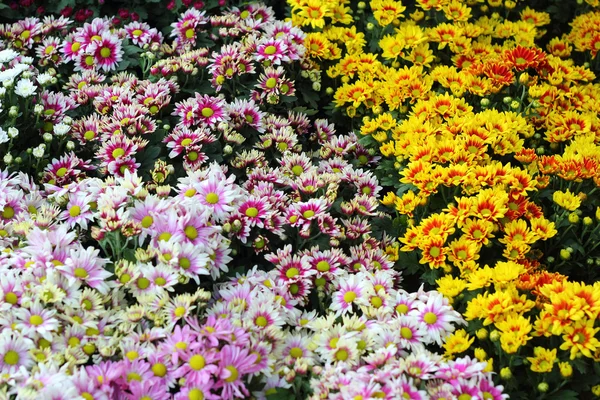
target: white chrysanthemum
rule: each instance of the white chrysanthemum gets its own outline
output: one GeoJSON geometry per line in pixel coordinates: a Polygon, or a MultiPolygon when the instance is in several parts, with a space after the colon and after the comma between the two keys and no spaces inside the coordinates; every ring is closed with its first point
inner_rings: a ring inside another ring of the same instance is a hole
{"type": "Polygon", "coordinates": [[[22,64],[18,64],[11,68],[0,72],[0,83],[4,84],[5,82],[9,82],[13,80],[24,71],[28,69],[29,67],[28,65],[22,64]]]}
{"type": "Polygon", "coordinates": [[[1,127],[0,128],[0,144],[5,143],[9,141],[9,137],[6,131],[1,127]]]}
{"type": "Polygon", "coordinates": [[[28,79],[21,79],[17,84],[15,87],[15,94],[25,98],[32,96],[34,94],[37,87],[33,84],[33,82],[28,79]]]}
{"type": "Polygon", "coordinates": [[[43,143],[38,146],[34,148],[32,152],[34,157],[39,158],[43,157],[43,154],[44,156],[46,146],[43,143]]]}
{"type": "Polygon", "coordinates": [[[71,127],[68,125],[61,123],[57,124],[56,124],[53,129],[54,134],[58,136],[63,136],[69,131],[71,127]]]}
{"type": "Polygon", "coordinates": [[[9,127],[7,131],[10,138],[14,138],[18,136],[19,132],[17,128],[13,127],[9,127]]]}
{"type": "Polygon", "coordinates": [[[39,75],[38,74],[37,81],[38,83],[43,86],[51,82],[52,78],[52,76],[48,73],[43,73],[39,75]]]}
{"type": "Polygon", "coordinates": [[[11,49],[6,49],[1,51],[0,52],[0,63],[4,63],[12,61],[15,58],[19,55],[19,53],[11,49]]]}

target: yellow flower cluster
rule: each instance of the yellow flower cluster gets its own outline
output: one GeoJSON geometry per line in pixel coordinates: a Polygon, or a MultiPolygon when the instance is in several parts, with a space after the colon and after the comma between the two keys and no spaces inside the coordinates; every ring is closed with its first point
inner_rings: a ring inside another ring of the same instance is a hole
{"type": "MultiPolygon", "coordinates": [[[[522,6],[515,21],[485,10],[502,6],[511,11],[518,2],[500,0],[476,1],[442,0],[416,0],[417,11],[409,12],[400,1],[378,0],[368,3],[378,25],[366,26],[374,35],[353,32],[350,45],[340,33],[348,27],[325,26],[320,35],[339,51],[327,62],[326,73],[335,83],[333,103],[350,117],[361,117],[360,134],[372,138],[384,159],[398,170],[402,191],[387,193],[381,202],[409,220],[405,233],[399,239],[402,252],[417,252],[420,263],[438,271],[437,289],[453,303],[465,307],[464,317],[483,327],[474,338],[462,329],[449,336],[444,347],[448,358],[460,354],[490,338],[507,354],[526,354],[528,368],[539,374],[552,372],[555,367],[565,379],[573,374],[571,363],[561,360],[585,357],[600,361],[597,320],[600,307],[600,285],[571,282],[564,274],[545,270],[543,248],[552,246],[564,226],[560,212],[552,218],[552,210],[562,208],[573,225],[589,203],[582,184],[600,185],[600,87],[588,65],[578,65],[569,58],[575,52],[589,52],[591,62],[600,48],[600,10],[580,15],[571,22],[571,33],[550,40],[544,51],[535,44],[550,23],[550,14],[522,6]],[[561,342],[556,348],[538,338],[559,337],[561,342]],[[543,200],[535,193],[553,187],[543,200]],[[493,253],[491,260],[481,254],[493,253]]],[[[492,370],[494,359],[478,346],[474,355],[492,370]]],[[[594,223],[592,215],[583,215],[585,227],[594,223]]],[[[598,0],[585,0],[594,8],[598,0]]],[[[500,368],[508,378],[511,369],[500,368]]]]}

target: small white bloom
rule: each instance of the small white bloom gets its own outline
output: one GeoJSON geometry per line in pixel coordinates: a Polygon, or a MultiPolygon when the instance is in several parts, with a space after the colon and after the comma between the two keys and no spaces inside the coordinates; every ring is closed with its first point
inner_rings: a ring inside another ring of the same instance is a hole
{"type": "Polygon", "coordinates": [[[0,128],[0,144],[5,143],[9,141],[9,138],[6,131],[1,127],[0,128]]]}
{"type": "Polygon", "coordinates": [[[63,136],[69,131],[71,127],[70,126],[63,123],[58,123],[60,124],[56,124],[53,129],[55,135],[59,136],[63,136]]]}
{"type": "Polygon", "coordinates": [[[15,94],[25,98],[32,96],[34,94],[37,87],[28,79],[21,79],[17,84],[15,88],[15,94]]]}
{"type": "Polygon", "coordinates": [[[72,141],[68,141],[66,144],[67,151],[68,150],[73,150],[75,147],[75,143],[72,141]]]}
{"type": "Polygon", "coordinates": [[[0,80],[3,84],[7,81],[11,81],[13,80],[24,71],[30,68],[29,67],[29,66],[25,64],[18,64],[11,68],[0,72],[0,80]]]}
{"type": "Polygon", "coordinates": [[[8,130],[8,135],[10,138],[14,138],[18,136],[19,132],[17,128],[13,127],[9,127],[8,130]]]}
{"type": "Polygon", "coordinates": [[[21,58],[21,62],[27,64],[32,64],[34,60],[32,57],[31,57],[26,56],[21,58]]]}
{"type": "Polygon", "coordinates": [[[67,125],[72,125],[73,121],[73,119],[69,116],[65,116],[63,119],[63,123],[67,125]]]}
{"type": "Polygon", "coordinates": [[[51,142],[53,137],[49,132],[47,132],[42,135],[44,141],[47,142],[51,142]]]}
{"type": "Polygon", "coordinates": [[[19,55],[19,53],[11,49],[7,49],[0,51],[0,63],[5,63],[11,61],[19,55]]]}
{"type": "Polygon", "coordinates": [[[42,86],[46,85],[51,82],[52,78],[52,76],[48,73],[43,73],[37,76],[37,82],[42,86]]]}
{"type": "Polygon", "coordinates": [[[34,112],[36,115],[40,115],[44,110],[44,106],[40,104],[36,104],[34,107],[34,112]]]}
{"type": "Polygon", "coordinates": [[[38,158],[42,158],[44,155],[46,146],[43,143],[41,144],[35,148],[34,148],[32,152],[34,157],[38,158]]]}

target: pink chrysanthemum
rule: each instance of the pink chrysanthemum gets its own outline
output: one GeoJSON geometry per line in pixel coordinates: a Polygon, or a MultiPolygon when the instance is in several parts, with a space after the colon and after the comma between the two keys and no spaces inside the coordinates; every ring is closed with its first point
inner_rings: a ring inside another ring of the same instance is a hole
{"type": "Polygon", "coordinates": [[[90,54],[94,56],[95,66],[96,69],[101,69],[107,72],[116,69],[118,63],[122,60],[123,52],[121,42],[119,38],[107,32],[103,32],[100,40],[94,40],[86,49],[86,53],[90,54]]]}
{"type": "Polygon", "coordinates": [[[0,335],[0,373],[10,375],[15,373],[22,367],[29,368],[34,364],[34,360],[30,357],[29,350],[36,348],[32,340],[20,334],[16,335],[12,330],[6,328],[0,335]]]}
{"type": "Polygon", "coordinates": [[[247,375],[258,371],[255,363],[256,359],[256,355],[248,352],[248,350],[236,346],[226,345],[220,349],[219,355],[220,359],[219,366],[220,369],[218,373],[219,380],[215,386],[222,388],[222,398],[227,400],[230,399],[248,397],[250,394],[242,379],[247,375]]]}
{"type": "Polygon", "coordinates": [[[447,335],[455,330],[454,323],[464,324],[465,323],[460,314],[452,309],[448,304],[446,299],[439,293],[430,292],[426,302],[418,304],[418,309],[408,314],[416,317],[418,321],[422,322],[426,328],[428,333],[428,339],[432,342],[442,345],[444,339],[447,335]]]}

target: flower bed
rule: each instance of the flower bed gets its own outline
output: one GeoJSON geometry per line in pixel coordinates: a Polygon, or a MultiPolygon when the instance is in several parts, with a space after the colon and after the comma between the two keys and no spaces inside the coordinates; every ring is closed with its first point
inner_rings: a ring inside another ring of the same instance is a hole
{"type": "Polygon", "coordinates": [[[351,3],[289,1],[288,20],[279,19],[273,9],[260,3],[242,5],[198,4],[177,15],[178,1],[167,6],[169,13],[128,11],[113,17],[93,16],[113,6],[101,4],[71,20],[63,8],[60,16],[18,18],[19,6],[12,7],[15,21],[0,26],[0,270],[0,394],[7,398],[32,399],[435,398],[532,398],[571,398],[600,391],[598,327],[597,236],[598,129],[595,74],[594,10],[576,17],[570,33],[538,47],[550,14],[506,3],[504,18],[488,5],[420,1],[411,9],[391,0],[351,3]]]}

